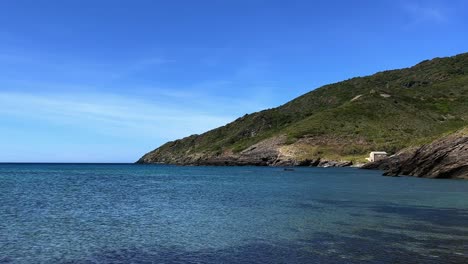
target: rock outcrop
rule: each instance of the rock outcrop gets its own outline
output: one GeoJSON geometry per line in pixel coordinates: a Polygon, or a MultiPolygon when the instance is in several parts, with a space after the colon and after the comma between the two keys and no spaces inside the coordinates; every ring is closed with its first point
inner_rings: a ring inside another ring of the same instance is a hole
{"type": "Polygon", "coordinates": [[[383,175],[390,176],[406,175],[420,177],[437,178],[468,179],[468,127],[462,130],[450,135],[437,140],[429,144],[418,147],[405,149],[392,156],[385,159],[364,165],[362,168],[367,169],[380,169],[385,171],[383,175]]]}

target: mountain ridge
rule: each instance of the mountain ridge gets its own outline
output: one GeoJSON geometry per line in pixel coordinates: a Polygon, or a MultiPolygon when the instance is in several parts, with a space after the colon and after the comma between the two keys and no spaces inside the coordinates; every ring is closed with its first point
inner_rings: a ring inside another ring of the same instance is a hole
{"type": "Polygon", "coordinates": [[[193,135],[167,143],[141,157],[136,163],[161,163],[187,165],[303,165],[318,164],[329,161],[331,165],[341,162],[362,162],[369,151],[376,150],[384,150],[392,153],[409,146],[429,142],[443,134],[460,128],[468,123],[468,52],[454,56],[423,61],[412,67],[379,72],[370,76],[358,77],[320,87],[277,107],[245,115],[225,125],[199,135],[193,135]]]}

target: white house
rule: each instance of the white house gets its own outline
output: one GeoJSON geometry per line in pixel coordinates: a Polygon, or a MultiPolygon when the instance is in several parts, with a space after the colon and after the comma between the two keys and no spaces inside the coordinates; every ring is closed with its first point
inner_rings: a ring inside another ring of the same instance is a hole
{"type": "Polygon", "coordinates": [[[382,151],[372,151],[374,152],[370,152],[370,154],[368,158],[365,158],[369,161],[372,162],[380,160],[387,157],[388,154],[386,152],[382,151]]]}

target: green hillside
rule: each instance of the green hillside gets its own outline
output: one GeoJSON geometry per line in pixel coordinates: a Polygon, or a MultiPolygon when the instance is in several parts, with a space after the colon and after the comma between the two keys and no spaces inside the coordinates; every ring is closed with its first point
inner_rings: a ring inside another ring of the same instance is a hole
{"type": "Polygon", "coordinates": [[[429,141],[447,132],[456,130],[468,123],[468,52],[452,57],[426,60],[410,68],[380,72],[371,76],[355,78],[321,87],[299,97],[279,107],[244,116],[224,126],[199,135],[195,135],[168,143],[142,157],[138,162],[145,163],[159,162],[185,164],[210,164],[213,159],[238,159],[247,154],[249,147],[264,140],[278,138],[270,149],[275,149],[293,159],[298,160],[322,158],[337,160],[361,160],[371,150],[382,150],[394,152],[404,147],[429,141]]]}

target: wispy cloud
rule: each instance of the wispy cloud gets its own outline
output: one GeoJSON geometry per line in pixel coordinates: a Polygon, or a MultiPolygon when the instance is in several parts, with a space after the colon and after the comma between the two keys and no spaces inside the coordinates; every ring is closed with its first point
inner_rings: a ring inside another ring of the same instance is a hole
{"type": "Polygon", "coordinates": [[[186,136],[193,133],[200,133],[231,121],[233,117],[203,113],[186,105],[173,105],[162,102],[151,102],[137,98],[125,98],[119,95],[105,94],[37,94],[6,92],[0,92],[0,115],[24,119],[44,120],[48,122],[74,127],[91,129],[101,134],[106,134],[119,137],[139,137],[144,136],[150,139],[168,140],[186,136]]]}
{"type": "Polygon", "coordinates": [[[415,25],[423,23],[442,23],[447,22],[449,18],[448,9],[444,6],[438,2],[430,1],[405,1],[402,5],[403,10],[405,11],[409,18],[411,25],[415,25]]]}
{"type": "Polygon", "coordinates": [[[175,63],[177,61],[170,59],[166,59],[158,57],[147,58],[129,62],[126,66],[115,72],[113,75],[114,78],[122,78],[127,77],[130,75],[149,69],[158,67],[169,64],[175,63]]]}
{"type": "Polygon", "coordinates": [[[91,79],[112,80],[128,78],[137,73],[147,70],[154,70],[167,65],[174,64],[175,60],[152,54],[146,54],[140,58],[125,59],[121,58],[115,58],[111,61],[99,61],[89,58],[84,58],[68,57],[62,54],[18,51],[12,48],[3,48],[0,52],[0,68],[3,72],[10,71],[18,72],[28,70],[30,74],[36,73],[39,75],[53,76],[56,78],[68,78],[91,79]]]}
{"type": "Polygon", "coordinates": [[[168,141],[203,132],[224,125],[242,115],[274,106],[278,92],[273,83],[264,82],[268,77],[267,65],[256,63],[240,63],[219,76],[193,70],[201,75],[183,75],[188,67],[179,68],[178,62],[167,57],[148,54],[125,59],[99,60],[94,58],[61,56],[60,54],[9,49],[3,49],[0,53],[0,70],[2,74],[0,81],[0,128],[1,133],[0,144],[4,150],[0,157],[0,161],[133,161],[146,152],[168,141]],[[173,75],[161,81],[154,77],[168,72],[173,75]],[[166,81],[180,77],[183,81],[166,81]],[[17,153],[16,157],[9,153],[17,153]]]}

